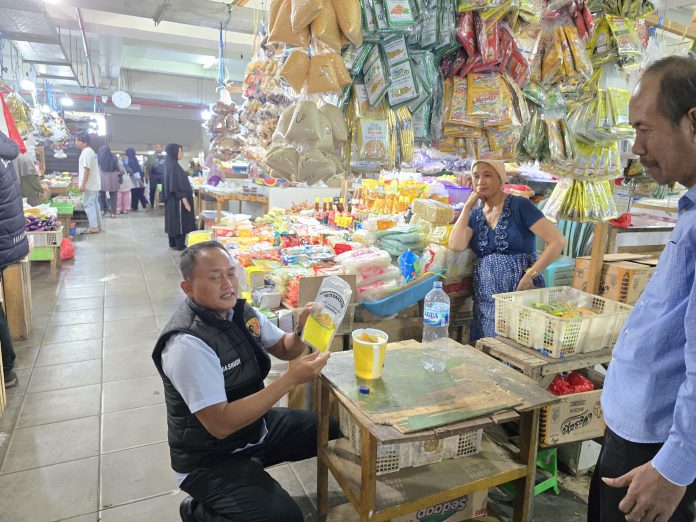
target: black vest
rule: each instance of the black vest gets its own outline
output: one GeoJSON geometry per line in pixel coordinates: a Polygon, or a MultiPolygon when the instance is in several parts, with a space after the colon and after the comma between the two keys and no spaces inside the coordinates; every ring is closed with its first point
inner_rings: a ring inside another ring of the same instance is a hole
{"type": "Polygon", "coordinates": [[[212,436],[189,409],[182,397],[162,370],[162,352],[169,338],[177,333],[187,333],[200,339],[213,349],[219,358],[224,377],[227,400],[232,402],[256,393],[264,388],[263,380],[268,375],[271,364],[269,356],[261,345],[258,319],[252,308],[242,300],[237,300],[232,321],[222,319],[214,313],[187,299],[174,314],[164,329],[153,351],[153,360],[164,382],[165,398],[167,408],[168,434],[172,468],[179,473],[187,473],[227,455],[234,451],[260,439],[263,418],[220,441],[212,436]]]}

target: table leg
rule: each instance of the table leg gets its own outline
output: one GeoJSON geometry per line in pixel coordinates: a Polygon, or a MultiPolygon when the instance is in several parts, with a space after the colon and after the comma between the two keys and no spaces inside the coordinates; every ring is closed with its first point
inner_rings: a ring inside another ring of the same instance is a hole
{"type": "Polygon", "coordinates": [[[520,423],[520,440],[519,447],[520,451],[519,456],[521,462],[527,466],[527,474],[525,478],[521,479],[516,482],[516,493],[514,503],[513,522],[527,522],[532,520],[532,515],[536,470],[536,464],[539,429],[540,409],[536,409],[521,414],[520,423]]]}
{"type": "Polygon", "coordinates": [[[317,509],[320,519],[324,520],[328,514],[328,467],[322,455],[322,449],[326,449],[328,445],[329,433],[329,392],[328,387],[322,379],[318,379],[315,387],[317,397],[315,402],[316,404],[318,419],[317,462],[317,509]]]}
{"type": "Polygon", "coordinates": [[[361,491],[359,514],[361,522],[367,522],[371,519],[376,510],[376,471],[377,449],[377,442],[374,436],[365,428],[361,426],[361,483],[360,487],[361,491]]]}

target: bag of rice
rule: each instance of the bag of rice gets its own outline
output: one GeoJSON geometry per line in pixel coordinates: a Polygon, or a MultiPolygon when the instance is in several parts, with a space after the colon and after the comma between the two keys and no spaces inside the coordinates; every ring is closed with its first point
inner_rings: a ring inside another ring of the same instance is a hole
{"type": "Polygon", "coordinates": [[[321,138],[317,144],[317,148],[322,151],[331,153],[335,152],[335,147],[332,128],[332,125],[329,119],[322,110],[319,114],[321,125],[321,138]]]}
{"type": "Polygon", "coordinates": [[[307,94],[330,92],[339,92],[340,88],[331,57],[329,54],[320,54],[312,57],[310,64],[306,90],[307,94]]]}
{"type": "Polygon", "coordinates": [[[323,153],[314,149],[302,154],[301,153],[298,168],[298,172],[297,181],[306,183],[309,185],[314,185],[320,181],[328,179],[336,175],[336,166],[334,162],[326,157],[323,153]]]}
{"type": "Polygon", "coordinates": [[[307,53],[303,50],[295,49],[290,54],[286,60],[280,71],[280,75],[297,93],[301,92],[306,82],[310,63],[310,59],[307,53]]]}
{"type": "Polygon", "coordinates": [[[291,4],[290,0],[284,0],[280,7],[277,15],[275,24],[269,34],[268,39],[269,43],[278,42],[284,43],[291,46],[307,48],[309,44],[310,35],[307,27],[301,31],[293,31],[290,20],[291,10],[291,4]]]}
{"type": "Polygon", "coordinates": [[[274,150],[265,156],[264,162],[272,169],[279,171],[292,177],[296,177],[298,172],[299,153],[294,147],[285,147],[274,150]]]}
{"type": "Polygon", "coordinates": [[[335,10],[339,26],[342,32],[346,37],[355,47],[359,47],[363,44],[362,17],[361,5],[359,0],[333,0],[333,6],[335,10]]]}
{"type": "Polygon", "coordinates": [[[321,12],[325,4],[325,0],[291,0],[292,9],[291,10],[291,26],[294,31],[300,31],[306,29],[321,12]]]}
{"type": "Polygon", "coordinates": [[[321,107],[321,111],[326,115],[331,123],[333,136],[335,142],[338,145],[347,141],[348,139],[348,131],[342,111],[336,106],[327,102],[321,107]]]}
{"type": "Polygon", "coordinates": [[[285,135],[286,141],[294,143],[308,141],[318,141],[321,137],[321,124],[319,110],[314,102],[310,101],[303,101],[296,104],[289,127],[285,135]]]}
{"type": "Polygon", "coordinates": [[[335,10],[331,1],[327,1],[319,14],[311,24],[311,33],[313,38],[322,42],[335,51],[340,53],[341,49],[341,41],[339,28],[335,10]]]}

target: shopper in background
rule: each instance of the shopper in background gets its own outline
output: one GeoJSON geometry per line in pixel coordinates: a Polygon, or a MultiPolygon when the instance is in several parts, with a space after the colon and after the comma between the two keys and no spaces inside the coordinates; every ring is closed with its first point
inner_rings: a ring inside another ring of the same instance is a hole
{"type": "Polygon", "coordinates": [[[543,216],[542,212],[527,198],[507,194],[503,191],[507,178],[503,161],[476,161],[472,166],[473,185],[474,189],[452,231],[449,240],[449,248],[460,251],[471,247],[478,257],[475,263],[473,287],[474,295],[474,321],[471,334],[471,341],[484,337],[495,337],[495,307],[492,295],[544,286],[543,272],[561,253],[565,247],[566,240],[556,226],[543,216]],[[536,236],[547,243],[541,256],[536,256],[536,236]]]}
{"type": "Polygon", "coordinates": [[[116,209],[117,214],[127,214],[131,205],[131,192],[133,185],[131,176],[125,168],[123,161],[119,157],[118,160],[120,164],[120,168],[124,169],[124,172],[118,176],[119,184],[116,209]]]}
{"type": "Polygon", "coordinates": [[[144,210],[147,208],[147,198],[145,197],[144,178],[143,170],[136,156],[136,152],[134,148],[127,148],[125,152],[126,153],[126,157],[124,161],[124,167],[131,178],[132,187],[131,192],[131,211],[137,211],[139,202],[144,210]]]}
{"type": "Polygon", "coordinates": [[[117,212],[117,197],[120,184],[118,178],[126,173],[121,162],[112,152],[108,145],[104,145],[99,149],[98,158],[98,162],[101,174],[101,184],[100,203],[103,211],[105,214],[108,207],[111,217],[114,218],[117,212]],[[108,204],[106,196],[108,192],[108,204]]]}
{"type": "MultiPolygon", "coordinates": [[[[24,220],[23,207],[16,175],[12,161],[19,155],[19,146],[0,131],[0,283],[5,268],[21,260],[29,254],[29,246],[27,237],[24,227],[24,220]]],[[[0,308],[0,349],[2,353],[2,359],[4,382],[6,389],[17,385],[17,376],[13,369],[15,356],[12,339],[7,320],[1,305],[0,308]]]]}
{"type": "MultiPolygon", "coordinates": [[[[219,521],[226,520],[299,522],[305,520],[302,512],[289,494],[263,469],[282,462],[304,460],[315,456],[317,448],[317,416],[314,412],[272,407],[291,389],[315,378],[328,361],[329,353],[302,356],[305,348],[300,335],[312,307],[306,307],[300,314],[296,330],[289,334],[282,331],[237,296],[238,281],[230,255],[222,245],[211,241],[192,246],[182,253],[180,266],[183,278],[180,285],[187,297],[165,327],[153,351],[153,359],[164,384],[171,463],[181,489],[191,495],[181,503],[180,514],[183,521],[219,521]],[[269,353],[282,360],[297,360],[280,378],[265,388],[263,382],[271,367],[269,353]]],[[[330,426],[330,438],[334,439],[341,433],[333,421],[330,426]]],[[[177,151],[167,151],[170,157],[177,151]]]]}
{"type": "MultiPolygon", "coordinates": [[[[155,154],[148,157],[146,168],[149,181],[149,195],[151,207],[156,209],[155,202],[155,197],[158,185],[163,185],[165,174],[165,161],[166,157],[163,153],[163,145],[158,143],[155,147],[155,154]]],[[[164,199],[163,195],[160,195],[160,202],[164,199]]]]}
{"type": "Polygon", "coordinates": [[[19,178],[21,197],[27,199],[27,203],[32,206],[36,206],[42,203],[46,198],[47,192],[42,186],[40,182],[38,170],[36,168],[34,152],[29,150],[27,152],[18,156],[14,161],[14,167],[18,178],[19,178]]]}
{"type": "Polygon", "coordinates": [[[637,132],[633,149],[651,178],[661,185],[677,182],[689,189],[679,201],[679,218],[653,276],[629,317],[615,347],[602,392],[602,409],[607,426],[603,446],[591,483],[588,512],[588,521],[662,521],[683,522],[696,519],[696,370],[696,59],[683,57],[670,57],[655,63],[646,70],[630,101],[628,119],[637,132]]]}
{"type": "Polygon", "coordinates": [[[101,187],[101,177],[96,154],[90,146],[91,138],[87,132],[77,132],[75,144],[81,151],[78,171],[80,190],[84,195],[83,206],[88,219],[89,225],[86,233],[98,233],[102,227],[102,216],[99,202],[99,198],[101,187]]]}
{"type": "Polygon", "coordinates": [[[176,144],[169,144],[166,148],[166,155],[164,186],[165,206],[165,232],[169,235],[169,247],[176,250],[181,250],[185,248],[186,235],[195,229],[195,217],[193,211],[193,191],[187,175],[179,163],[184,154],[181,146],[176,144]]]}

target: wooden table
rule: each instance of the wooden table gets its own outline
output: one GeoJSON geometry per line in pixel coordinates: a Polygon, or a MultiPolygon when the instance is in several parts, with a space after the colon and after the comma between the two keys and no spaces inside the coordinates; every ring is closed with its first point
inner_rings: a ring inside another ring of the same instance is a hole
{"type": "Polygon", "coordinates": [[[213,192],[200,188],[198,190],[197,201],[199,212],[202,210],[203,201],[206,196],[214,199],[216,204],[217,218],[216,222],[220,222],[222,215],[222,208],[224,203],[232,201],[243,201],[261,204],[263,207],[263,213],[266,214],[269,209],[269,200],[267,196],[247,193],[232,193],[224,194],[213,192]]]}
{"type": "MultiPolygon", "coordinates": [[[[373,390],[403,386],[404,374],[412,385],[412,391],[407,398],[409,404],[418,404],[418,410],[426,413],[414,415],[408,422],[422,422],[424,418],[432,420],[436,417],[447,418],[450,422],[419,431],[404,433],[391,425],[377,424],[359,405],[346,383],[355,374],[347,372],[352,360],[352,352],[333,354],[317,385],[317,400],[319,420],[318,439],[318,510],[321,518],[328,514],[328,470],[332,473],[363,521],[386,521],[435,504],[512,481],[517,481],[513,518],[515,522],[531,520],[539,423],[539,409],[558,400],[527,377],[469,346],[464,346],[448,339],[445,343],[449,369],[441,374],[432,374],[423,369],[418,354],[422,348],[416,340],[389,344],[382,379],[369,383],[373,390]],[[520,443],[517,457],[484,436],[480,454],[377,476],[376,469],[378,445],[438,439],[520,419],[520,443]],[[329,396],[333,395],[358,425],[361,435],[361,457],[354,454],[347,439],[328,442],[329,396]],[[505,396],[510,406],[494,409],[485,399],[467,408],[448,408],[433,397],[451,394],[457,399],[468,400],[457,391],[468,386],[476,390],[470,396],[505,396]],[[454,388],[433,390],[430,383],[449,378],[458,384],[454,388]],[[480,386],[483,381],[489,383],[488,387],[480,386]]],[[[354,382],[353,386],[366,381],[354,382]]]]}
{"type": "Polygon", "coordinates": [[[557,373],[593,367],[598,364],[604,364],[610,362],[613,348],[608,348],[588,353],[584,353],[568,356],[564,358],[552,358],[530,348],[524,346],[510,339],[500,337],[496,338],[484,338],[479,340],[476,345],[477,349],[517,369],[540,384],[543,388],[547,388],[557,373]]]}

